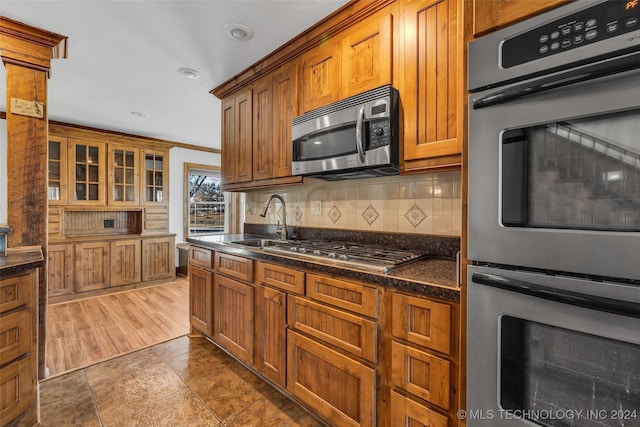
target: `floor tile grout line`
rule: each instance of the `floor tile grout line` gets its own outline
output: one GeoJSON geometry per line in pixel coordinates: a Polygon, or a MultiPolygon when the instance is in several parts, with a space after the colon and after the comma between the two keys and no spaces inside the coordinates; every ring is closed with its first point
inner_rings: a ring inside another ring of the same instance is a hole
{"type": "MultiPolygon", "coordinates": [[[[189,390],[190,392],[194,394],[197,399],[202,403],[207,410],[218,422],[218,427],[226,427],[226,425],[204,401],[198,393],[194,390],[191,387],[186,381],[185,379],[181,377],[179,373],[169,364],[169,360],[166,360],[162,359],[167,365],[180,379],[189,390]]],[[[171,359],[174,359],[190,352],[189,351],[176,356],[171,359]]]]}
{"type": "Polygon", "coordinates": [[[93,388],[90,383],[86,374],[86,369],[83,368],[82,371],[83,376],[88,386],[95,412],[98,418],[99,424],[100,422],[100,427],[105,427],[105,424],[103,422],[95,397],[94,393],[93,388]]]}

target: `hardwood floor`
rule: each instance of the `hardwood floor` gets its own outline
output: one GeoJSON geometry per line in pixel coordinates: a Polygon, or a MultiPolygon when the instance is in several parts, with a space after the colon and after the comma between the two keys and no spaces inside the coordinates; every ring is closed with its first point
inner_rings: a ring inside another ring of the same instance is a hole
{"type": "Polygon", "coordinates": [[[189,287],[187,278],[177,278],[176,282],[164,285],[144,288],[48,306],[46,354],[46,364],[50,377],[81,368],[121,355],[182,336],[189,333],[189,305],[188,301],[189,287]]]}

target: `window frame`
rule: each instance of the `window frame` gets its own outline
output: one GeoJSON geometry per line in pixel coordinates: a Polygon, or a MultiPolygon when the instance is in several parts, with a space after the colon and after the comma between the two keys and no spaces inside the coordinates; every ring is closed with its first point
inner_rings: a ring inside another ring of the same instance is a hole
{"type": "Polygon", "coordinates": [[[225,191],[225,207],[224,228],[222,232],[203,233],[199,233],[196,235],[190,235],[190,189],[189,187],[190,183],[189,176],[195,171],[212,172],[212,175],[217,175],[221,181],[221,167],[208,165],[184,162],[184,174],[183,178],[184,186],[183,191],[184,195],[183,200],[183,225],[185,238],[190,237],[209,235],[224,234],[228,233],[229,225],[229,200],[228,193],[225,191]]]}

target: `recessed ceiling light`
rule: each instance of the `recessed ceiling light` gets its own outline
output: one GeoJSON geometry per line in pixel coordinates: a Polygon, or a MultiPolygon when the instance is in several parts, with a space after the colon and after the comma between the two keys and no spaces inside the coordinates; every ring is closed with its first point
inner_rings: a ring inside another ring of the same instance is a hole
{"type": "Polygon", "coordinates": [[[246,41],[251,39],[253,36],[253,32],[251,28],[243,24],[237,23],[233,23],[225,26],[225,31],[228,36],[236,40],[246,41]]]}
{"type": "Polygon", "coordinates": [[[145,118],[150,116],[149,114],[142,112],[138,111],[134,111],[130,113],[135,116],[145,118]]]}
{"type": "Polygon", "coordinates": [[[180,68],[176,71],[183,77],[190,79],[199,79],[200,77],[200,73],[196,70],[188,68],[180,68]]]}

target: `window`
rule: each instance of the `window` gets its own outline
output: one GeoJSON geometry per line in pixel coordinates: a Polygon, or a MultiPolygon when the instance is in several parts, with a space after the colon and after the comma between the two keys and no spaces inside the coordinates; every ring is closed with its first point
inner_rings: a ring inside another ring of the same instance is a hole
{"type": "Polygon", "coordinates": [[[196,165],[185,163],[185,211],[185,235],[190,236],[199,236],[203,235],[225,233],[227,228],[227,206],[224,193],[221,189],[221,182],[219,168],[202,165],[196,165]]]}

